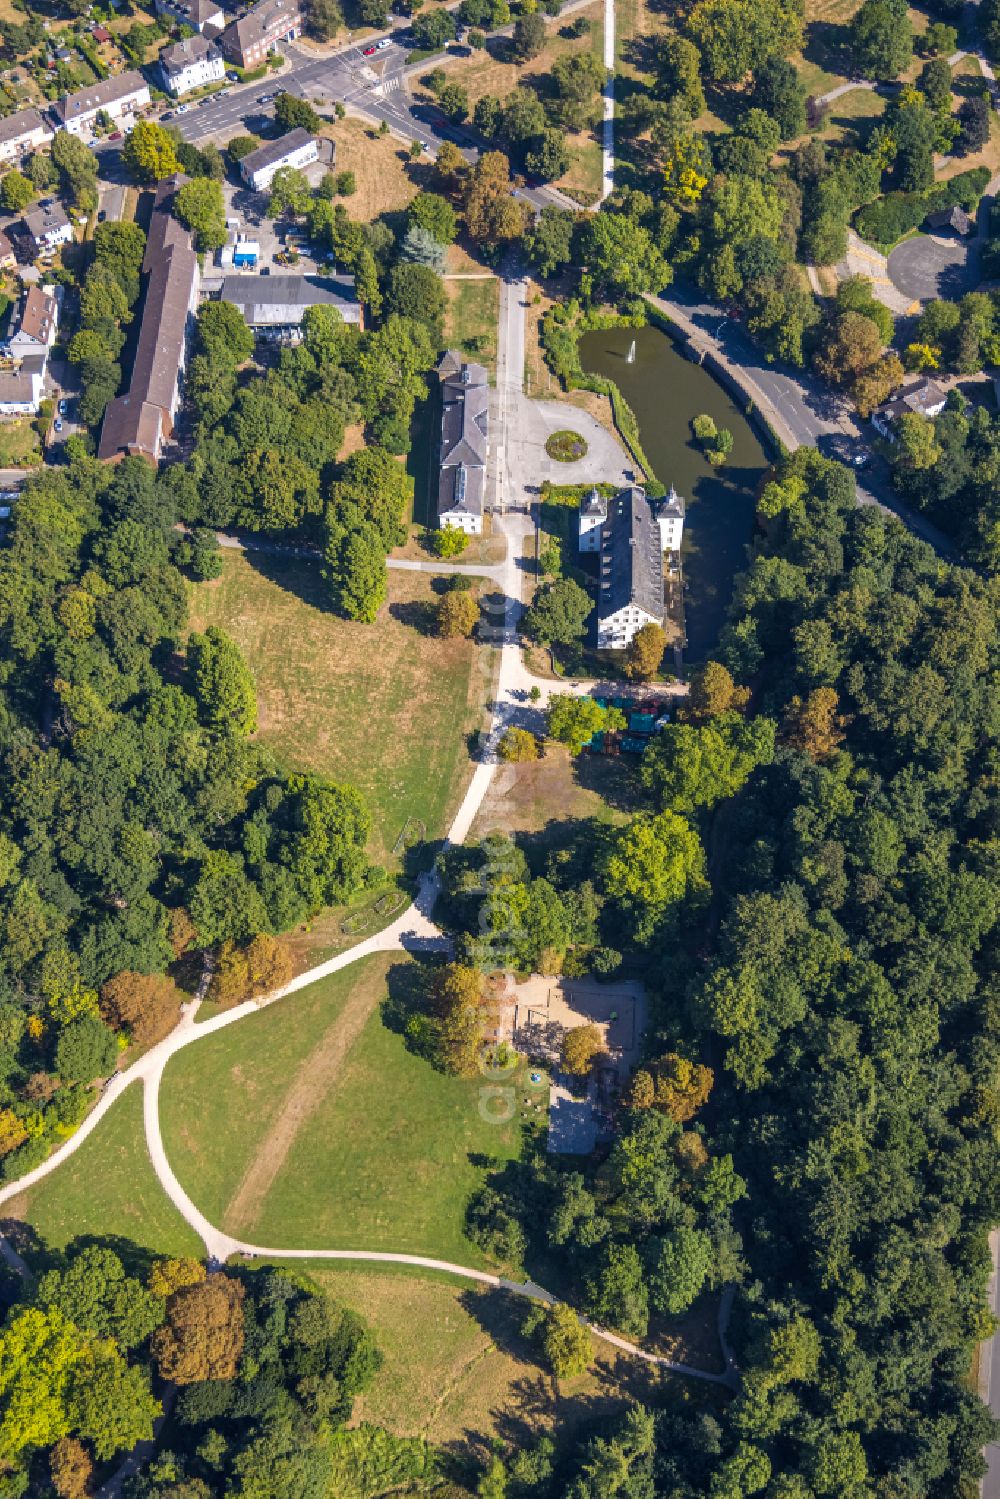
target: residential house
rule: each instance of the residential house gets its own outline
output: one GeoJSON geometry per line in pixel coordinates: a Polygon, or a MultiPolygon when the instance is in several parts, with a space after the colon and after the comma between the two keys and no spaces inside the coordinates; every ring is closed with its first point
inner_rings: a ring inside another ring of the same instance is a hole
{"type": "Polygon", "coordinates": [[[17,366],[0,374],[0,415],[9,416],[33,415],[38,412],[42,399],[49,353],[56,336],[59,313],[59,293],[51,286],[42,287],[33,284],[26,291],[14,313],[2,353],[17,366]]]}
{"type": "Polygon", "coordinates": [[[442,402],[437,514],[439,528],[453,527],[474,535],[482,533],[486,494],[486,474],[489,444],[489,389],[486,369],[481,365],[465,362],[456,351],[448,351],[438,365],[442,402]]]}
{"type": "Polygon", "coordinates": [[[262,192],[269,188],[276,172],[283,167],[302,169],[319,159],[318,141],[302,127],[296,127],[276,139],[265,143],[241,159],[240,168],[245,183],[255,191],[262,192]]]}
{"type": "Polygon", "coordinates": [[[57,126],[85,139],[91,135],[97,116],[102,113],[117,124],[126,123],[138,110],[148,107],[151,101],[149,89],[140,72],[132,70],[105,79],[67,96],[53,106],[52,115],[57,126]]]}
{"type": "Polygon", "coordinates": [[[164,84],[168,92],[178,97],[192,90],[223,79],[225,72],[225,62],[219,50],[201,34],[197,33],[167,47],[160,52],[158,61],[164,84]]]}
{"type": "Polygon", "coordinates": [[[53,253],[59,246],[73,239],[73,227],[61,204],[56,199],[48,199],[25,211],[22,222],[37,254],[53,253]]]}
{"type": "Polygon", "coordinates": [[[0,270],[12,269],[18,264],[14,248],[10,238],[4,230],[0,230],[0,270]]]}
{"type": "Polygon", "coordinates": [[[242,68],[253,69],[262,64],[280,41],[293,41],[302,33],[303,19],[299,0],[259,0],[246,14],[231,22],[221,34],[220,44],[227,58],[242,68]]]}
{"type": "Polygon", "coordinates": [[[216,0],[155,0],[155,8],[158,15],[167,15],[177,22],[191,27],[193,31],[210,37],[218,35],[225,27],[225,18],[223,10],[216,0]]]}
{"type": "Polygon", "coordinates": [[[302,338],[302,319],[308,307],[329,306],[335,308],[346,323],[363,327],[363,310],[355,298],[353,277],[346,276],[335,278],[290,274],[262,276],[254,274],[236,274],[224,276],[219,299],[237,307],[250,327],[261,339],[294,343],[302,338]]]}
{"type": "Polygon", "coordinates": [[[164,442],[171,435],[180,398],[180,382],[186,359],[190,332],[193,325],[199,285],[199,265],[190,234],[170,212],[175,193],[186,178],[180,175],[157,184],[142,269],[143,292],[138,336],[129,390],[110,403],[105,413],[97,455],[103,461],[116,461],[127,454],[139,454],[154,464],[158,462],[164,442]]]}
{"type": "Polygon", "coordinates": [[[0,120],[0,164],[17,161],[27,153],[34,151],[50,142],[54,137],[54,132],[38,110],[32,107],[18,111],[0,120]]]}
{"type": "Polygon", "coordinates": [[[58,304],[53,288],[32,285],[26,291],[12,319],[11,328],[3,347],[6,357],[18,361],[39,354],[46,358],[56,336],[58,321],[58,304]]]}
{"type": "Polygon", "coordinates": [[[890,441],[895,441],[895,425],[903,415],[910,413],[929,418],[935,417],[943,411],[946,403],[946,391],[935,381],[926,377],[922,377],[914,383],[901,389],[890,399],[871,413],[872,424],[881,435],[890,441]]]}
{"type": "Polygon", "coordinates": [[[41,355],[32,355],[24,360],[16,371],[0,372],[0,416],[31,416],[37,414],[42,402],[46,359],[41,355]]]}
{"type": "Polygon", "coordinates": [[[607,517],[601,527],[600,565],[597,613],[597,649],[626,649],[640,628],[649,623],[662,625],[665,611],[662,536],[651,506],[640,486],[630,486],[618,492],[608,503],[607,517]]]}

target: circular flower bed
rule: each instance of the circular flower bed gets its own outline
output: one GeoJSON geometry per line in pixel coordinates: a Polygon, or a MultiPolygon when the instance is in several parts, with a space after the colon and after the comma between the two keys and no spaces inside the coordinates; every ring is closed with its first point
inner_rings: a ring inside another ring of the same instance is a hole
{"type": "Polygon", "coordinates": [[[579,434],[571,430],[565,429],[554,432],[548,438],[545,445],[546,453],[554,460],[567,463],[580,460],[586,455],[588,448],[586,440],[579,434]]]}

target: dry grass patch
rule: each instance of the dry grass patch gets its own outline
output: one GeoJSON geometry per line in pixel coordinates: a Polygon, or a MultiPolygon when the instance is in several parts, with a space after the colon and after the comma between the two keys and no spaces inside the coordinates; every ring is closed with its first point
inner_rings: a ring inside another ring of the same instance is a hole
{"type": "Polygon", "coordinates": [[[191,629],[218,624],[238,642],[254,676],[258,694],[260,739],[272,749],[282,767],[316,772],[355,785],[365,796],[373,814],[372,858],[393,866],[391,849],[408,817],[423,821],[429,839],[441,835],[472,771],[464,736],[478,724],[489,681],[476,670],[477,647],[467,640],[444,641],[424,632],[436,597],[427,575],[389,570],[389,600],[373,627],[342,620],[328,610],[317,563],[227,554],[221,579],[191,589],[191,629]]]}
{"type": "MultiPolygon", "coordinates": [[[[506,39],[500,38],[490,41],[486,49],[472,52],[470,56],[454,56],[429,60],[426,72],[446,64],[448,80],[465,86],[470,102],[470,113],[479,99],[488,94],[504,99],[518,86],[538,87],[545,92],[545,76],[558,58],[591,51],[600,59],[603,55],[603,25],[604,9],[602,0],[596,0],[567,17],[549,20],[546,45],[538,56],[525,63],[509,59],[506,39]],[[591,20],[591,34],[581,37],[565,37],[560,34],[563,28],[581,17],[591,20]]],[[[594,202],[601,189],[602,158],[599,135],[591,131],[565,132],[565,140],[571,156],[571,168],[553,184],[585,205],[594,202]]],[[[433,95],[422,86],[418,76],[411,91],[416,99],[433,104],[433,95]]]]}
{"type": "Polygon", "coordinates": [[[380,136],[376,128],[358,118],[349,116],[324,130],[336,141],[335,172],[350,171],[354,173],[357,185],[355,193],[342,200],[352,220],[369,223],[384,213],[405,209],[419,190],[408,171],[409,154],[392,135],[380,136]]]}
{"type": "Polygon", "coordinates": [[[650,1368],[601,1348],[592,1373],[559,1383],[539,1367],[532,1348],[519,1332],[526,1306],[505,1293],[465,1288],[423,1276],[310,1267],[312,1276],[338,1302],[353,1308],[370,1323],[386,1362],[374,1387],[356,1402],[354,1421],[373,1421],[398,1434],[419,1434],[443,1448],[469,1450],[484,1458],[494,1435],[529,1442],[558,1425],[560,1439],[570,1442],[582,1434],[582,1427],[620,1410],[628,1401],[649,1397],[660,1381],[650,1368]]]}
{"type": "Polygon", "coordinates": [[[539,761],[499,767],[469,835],[475,841],[494,831],[537,834],[551,824],[557,832],[560,823],[590,818],[617,823],[627,815],[620,804],[633,799],[630,784],[635,775],[630,761],[601,756],[582,756],[574,760],[563,747],[549,743],[539,761]]]}

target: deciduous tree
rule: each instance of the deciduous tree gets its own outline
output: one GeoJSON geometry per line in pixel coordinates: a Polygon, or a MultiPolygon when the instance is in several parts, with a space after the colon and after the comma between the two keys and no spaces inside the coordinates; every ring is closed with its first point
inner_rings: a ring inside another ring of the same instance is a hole
{"type": "Polygon", "coordinates": [[[244,1287],[240,1282],[222,1272],[199,1283],[182,1286],[169,1297],[166,1306],[166,1322],[154,1334],[151,1346],[161,1377],[183,1385],[209,1380],[230,1380],[236,1375],[244,1345],[244,1287]]]}
{"type": "Polygon", "coordinates": [[[561,1065],[566,1072],[576,1076],[585,1076],[590,1070],[595,1058],[605,1051],[603,1039],[599,1029],[594,1023],[586,1023],[570,1029],[563,1034],[560,1051],[561,1065]]]}

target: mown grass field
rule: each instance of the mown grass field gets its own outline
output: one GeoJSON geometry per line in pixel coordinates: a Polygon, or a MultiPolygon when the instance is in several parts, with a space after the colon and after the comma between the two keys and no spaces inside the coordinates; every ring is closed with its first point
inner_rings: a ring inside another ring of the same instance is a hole
{"type": "Polygon", "coordinates": [[[413,962],[395,954],[370,958],[184,1050],[168,1063],[161,1095],[161,1115],[166,1149],[179,1179],[208,1218],[238,1236],[267,1247],[353,1247],[421,1253],[478,1266],[484,1259],[462,1232],[466,1205],[484,1172],[472,1157],[510,1158],[520,1148],[521,1122],[490,1123],[481,1080],[447,1078],[405,1048],[403,1037],[383,1023],[380,1002],[414,980],[413,962]]]}
{"type": "Polygon", "coordinates": [[[40,442],[31,420],[26,417],[0,422],[0,467],[34,466],[40,462],[40,442]]]}
{"type": "Polygon", "coordinates": [[[448,300],[445,322],[445,340],[448,348],[459,348],[470,358],[486,366],[492,379],[495,375],[496,362],[499,298],[499,283],[494,277],[486,279],[449,279],[444,283],[448,300]]]}
{"type": "Polygon", "coordinates": [[[0,1209],[0,1215],[28,1222],[49,1248],[61,1249],[79,1235],[127,1239],[152,1254],[201,1256],[203,1249],[200,1240],[177,1213],[159,1185],[150,1162],[144,1136],[142,1087],[133,1083],[76,1153],[27,1193],[0,1209]]]}
{"type": "Polygon", "coordinates": [[[239,643],[255,679],[259,706],[259,736],[286,770],[307,770],[355,785],[366,796],[373,815],[372,858],[396,869],[391,851],[408,817],[422,821],[431,840],[442,835],[471,770],[465,736],[477,723],[490,686],[477,670],[477,647],[467,640],[444,641],[426,632],[435,597],[428,577],[394,570],[389,572],[389,600],[374,626],[341,620],[326,608],[323,585],[316,563],[226,554],[222,578],[191,589],[191,628],[219,625],[239,643]]]}

